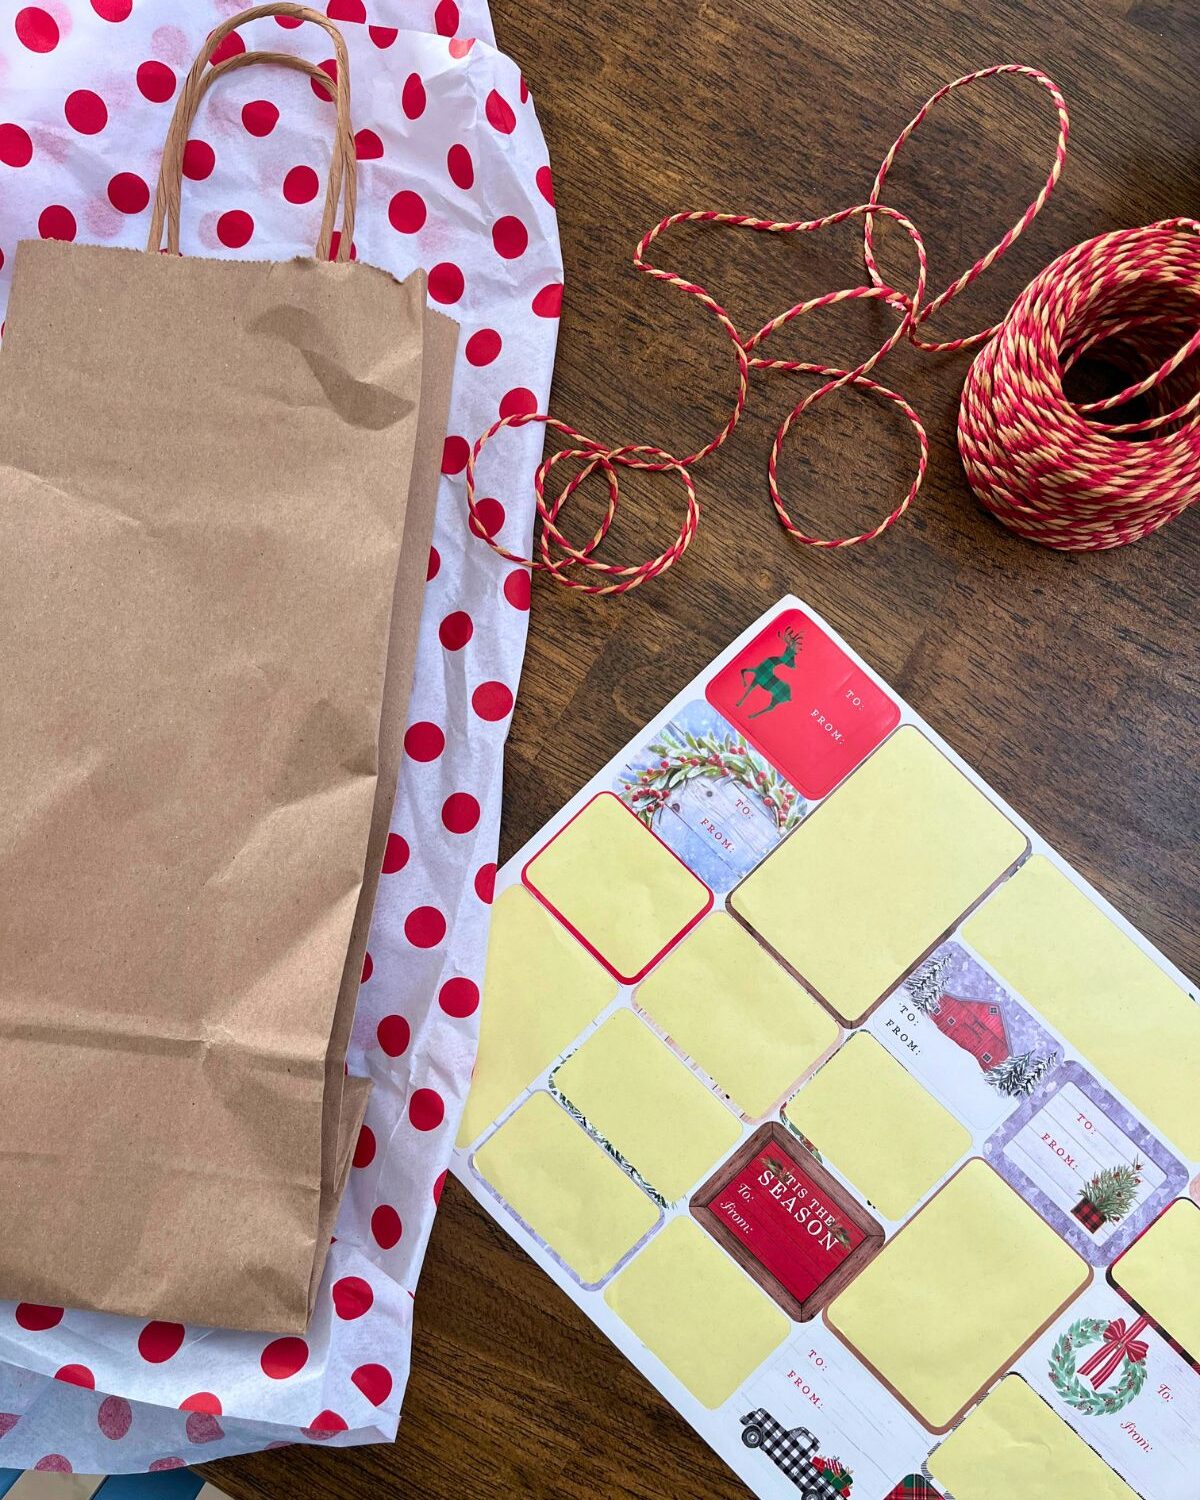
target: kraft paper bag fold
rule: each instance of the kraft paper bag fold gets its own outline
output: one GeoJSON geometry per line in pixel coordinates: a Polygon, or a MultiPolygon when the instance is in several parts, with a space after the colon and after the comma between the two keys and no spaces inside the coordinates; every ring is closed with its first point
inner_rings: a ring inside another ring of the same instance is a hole
{"type": "Polygon", "coordinates": [[[347,259],[354,223],[354,161],[345,46],[327,19],[295,5],[266,5],[217,28],[182,91],[164,155],[151,244],[177,250],[181,148],[204,91],[226,71],[264,61],[317,71],[294,56],[248,52],[207,68],[207,52],[246,18],[284,13],[315,21],[335,37],[338,122],[318,258],[276,263],[218,261],[49,242],[19,245],[0,369],[0,970],[0,1297],[234,1328],[299,1333],[307,1324],[370,1085],[344,1076],[345,1054],[396,781],[458,329],[426,307],[424,275],[404,281],[347,259]],[[339,203],[343,209],[338,261],[326,259],[339,203]]]}

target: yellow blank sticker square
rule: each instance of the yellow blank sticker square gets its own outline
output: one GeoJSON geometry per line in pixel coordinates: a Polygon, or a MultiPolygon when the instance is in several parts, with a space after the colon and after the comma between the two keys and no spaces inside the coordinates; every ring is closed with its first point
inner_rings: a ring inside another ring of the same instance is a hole
{"type": "Polygon", "coordinates": [[[1136,1500],[1133,1490],[1019,1377],[1014,1374],[1003,1379],[932,1454],[927,1465],[936,1484],[960,1500],[995,1500],[999,1497],[1027,1500],[1136,1500]]]}
{"type": "Polygon", "coordinates": [[[1090,1271],[1078,1255],[984,1162],[973,1158],[931,1199],[826,1309],[827,1322],[933,1431],[943,1431],[1090,1278],[1090,1271]]]}
{"type": "Polygon", "coordinates": [[[1200,1006],[1098,908],[1090,898],[1045,857],[1034,856],[972,916],[961,934],[1004,979],[1024,996],[1188,1158],[1200,1160],[1200,1006]]]}
{"type": "Polygon", "coordinates": [[[654,1227],[659,1213],[650,1199],[549,1095],[539,1091],[522,1104],[473,1155],[474,1170],[585,1285],[596,1285],[654,1227]]]}
{"type": "Polygon", "coordinates": [[[1027,850],[1026,837],[956,766],[913,726],[898,729],[731,895],[730,906],[845,1023],[853,1025],[865,1016],[1027,850]]]}
{"type": "Polygon", "coordinates": [[[870,1035],[858,1032],[785,1107],[786,1118],[886,1216],[901,1220],[970,1147],[971,1135],[870,1035]]]}
{"type": "Polygon", "coordinates": [[[673,1202],[710,1172],[741,1136],[739,1121],[681,1061],[632,1012],[622,1010],[605,1022],[553,1075],[554,1086],[648,1183],[673,1202]]]}
{"type": "Polygon", "coordinates": [[[792,1326],[784,1314],[693,1221],[683,1217],[674,1219],[611,1281],[604,1294],[607,1304],[705,1408],[717,1408],[785,1340],[792,1326]]]}
{"type": "Polygon", "coordinates": [[[612,978],[527,890],[515,885],[505,890],[494,903],[481,1011],[481,1029],[478,1056],[458,1138],[460,1148],[470,1144],[573,1041],[618,992],[612,978]]]}
{"type": "Polygon", "coordinates": [[[634,1002],[727,1094],[748,1118],[761,1117],[834,1044],[840,1034],[837,1024],[743,927],[724,913],[715,913],[697,926],[639,986],[634,1002]]]}
{"type": "Polygon", "coordinates": [[[616,797],[604,792],[583,808],[525,867],[523,878],[569,928],[573,930],[624,983],[636,983],[673,942],[713,905],[710,890],[616,797]]]}
{"type": "Polygon", "coordinates": [[[1187,1200],[1177,1200],[1112,1266],[1111,1280],[1131,1297],[1146,1314],[1167,1332],[1194,1358],[1200,1358],[1200,1209],[1187,1200]]]}

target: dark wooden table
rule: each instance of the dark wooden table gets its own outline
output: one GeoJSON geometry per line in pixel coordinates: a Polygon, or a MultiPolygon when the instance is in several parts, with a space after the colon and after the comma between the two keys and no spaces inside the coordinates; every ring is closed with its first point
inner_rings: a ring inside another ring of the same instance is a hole
{"type": "MultiPolygon", "coordinates": [[[[1117,552],[1062,556],[1017,541],[978,510],[962,476],[952,433],[967,357],[929,358],[898,350],[883,377],[915,402],[933,439],[929,479],[912,514],[873,545],[833,555],[797,547],[776,525],[765,490],[770,435],[801,386],[757,382],[748,414],[730,444],[697,471],[705,517],[694,547],[672,573],[624,599],[595,602],[537,583],[527,663],[508,754],[502,857],[507,857],[730,638],[786,590],[805,596],[1007,798],[1187,972],[1200,972],[1196,623],[1200,514],[1181,518],[1156,537],[1117,552]]],[[[941,82],[993,61],[1029,61],[1051,72],[1072,110],[1071,156],[1056,196],[1017,248],[939,323],[962,333],[996,318],[1035,271],[1065,247],[1102,230],[1200,210],[1200,14],[1176,0],[907,0],[899,5],[793,0],[491,0],[499,43],[523,63],[552,152],[568,285],[553,409],[591,434],[687,451],[704,441],[726,415],[734,369],[722,336],[694,304],[632,272],[629,252],[645,228],[680,207],[716,207],[791,220],[861,201],[895,132],[941,82]]],[[[418,1295],[414,1369],[396,1447],[337,1452],[294,1449],[216,1466],[212,1476],[234,1497],[443,1500],[495,1497],[738,1497],[746,1490],[590,1323],[451,1181],[446,1190],[418,1295]]],[[[1048,100],[1031,85],[1002,80],[961,96],[910,143],[887,198],[913,214],[930,248],[932,282],[940,287],[998,237],[1041,183],[1055,134],[1048,100]]],[[[902,420],[859,396],[837,396],[798,428],[781,476],[796,513],[825,534],[842,534],[886,513],[908,485],[915,451],[902,420]]],[[[664,243],[664,259],[716,291],[744,330],[804,295],[862,279],[849,228],[801,243],[686,229],[664,243]]],[[[884,315],[861,304],[781,334],[782,345],[841,364],[878,343],[884,315]]],[[[642,558],[678,525],[680,492],[669,480],[628,482],[619,554],[642,558]]]]}

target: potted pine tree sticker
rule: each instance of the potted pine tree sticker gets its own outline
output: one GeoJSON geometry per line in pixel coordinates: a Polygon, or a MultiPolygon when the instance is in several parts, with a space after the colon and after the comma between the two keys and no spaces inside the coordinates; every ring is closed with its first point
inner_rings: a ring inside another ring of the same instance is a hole
{"type": "Polygon", "coordinates": [[[1086,1183],[1080,1200],[1071,1211],[1091,1234],[1096,1234],[1107,1223],[1118,1223],[1134,1208],[1141,1179],[1142,1163],[1137,1160],[1131,1165],[1124,1163],[1098,1171],[1086,1183]]]}

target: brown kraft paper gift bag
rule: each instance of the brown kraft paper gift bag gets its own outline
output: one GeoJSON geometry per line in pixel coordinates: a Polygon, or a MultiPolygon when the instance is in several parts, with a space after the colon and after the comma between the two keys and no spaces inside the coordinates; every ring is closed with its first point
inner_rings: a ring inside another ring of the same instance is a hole
{"type": "Polygon", "coordinates": [[[183,87],[166,144],[148,252],[35,241],[18,246],[0,374],[0,995],[1,1297],[268,1332],[300,1332],[308,1322],[369,1084],[344,1077],[344,1060],[398,771],[457,334],[456,324],[427,309],[423,273],[403,281],[348,259],[356,204],[348,58],[336,27],[301,5],[263,5],[216,28],[183,87]],[[336,95],[338,124],[317,258],[279,263],[216,261],[178,256],[182,148],[205,91],[227,71],[264,62],[303,69],[336,95]],[[338,83],[294,55],[246,51],[210,68],[208,54],[238,24],[277,13],[315,21],[334,37],[338,83]],[[337,261],[327,259],[339,203],[343,210],[337,261]]]}

